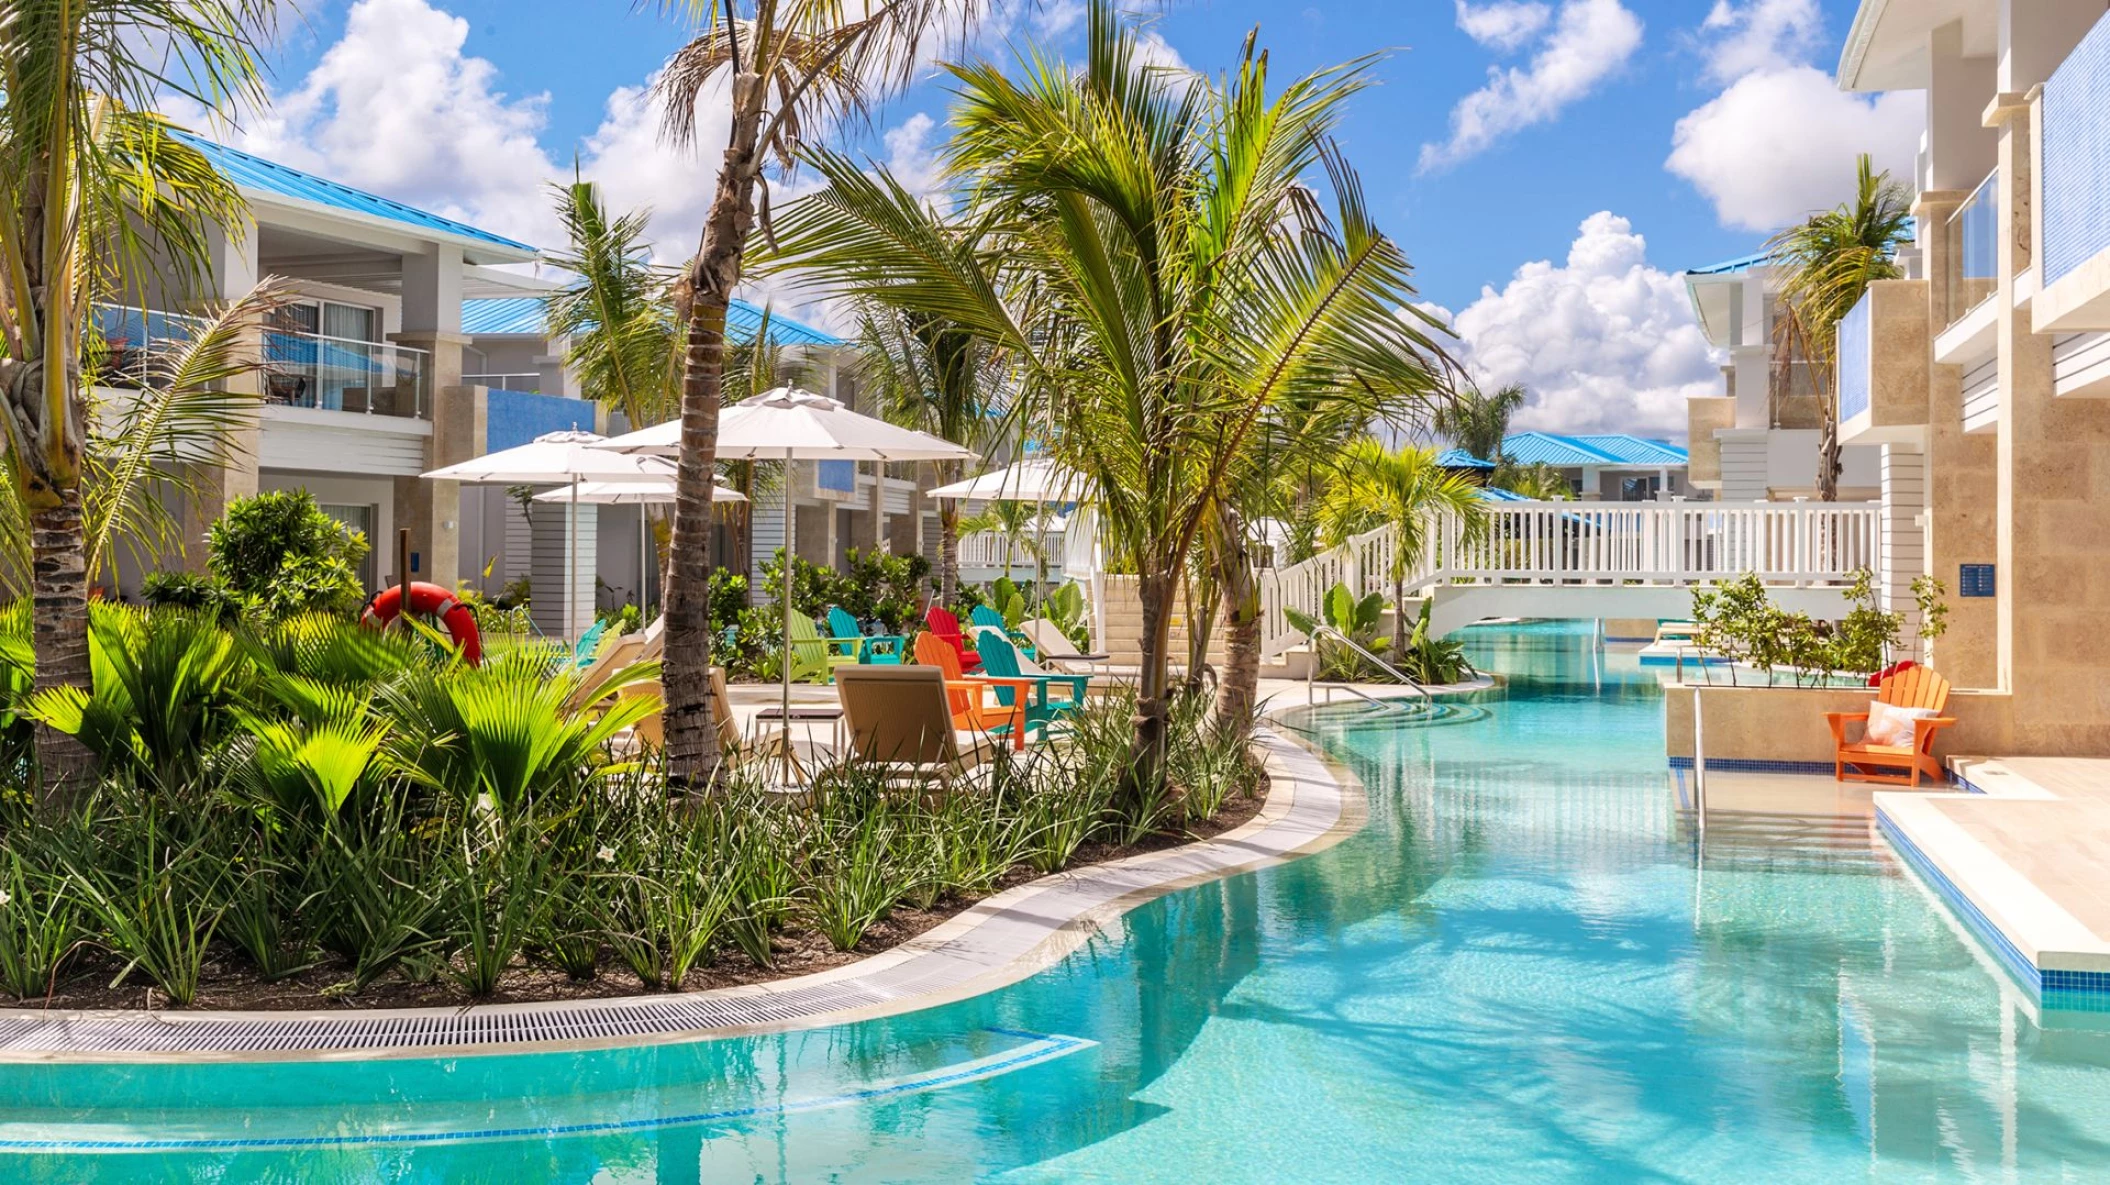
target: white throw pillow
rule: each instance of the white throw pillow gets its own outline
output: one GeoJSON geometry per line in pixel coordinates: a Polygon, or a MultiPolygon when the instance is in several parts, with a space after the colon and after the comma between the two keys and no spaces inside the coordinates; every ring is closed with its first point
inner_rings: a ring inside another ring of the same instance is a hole
{"type": "Polygon", "coordinates": [[[1908,746],[1913,743],[1915,733],[1914,720],[1935,717],[1935,709],[1923,707],[1899,707],[1876,702],[1871,702],[1865,735],[1866,743],[1878,745],[1908,746]]]}

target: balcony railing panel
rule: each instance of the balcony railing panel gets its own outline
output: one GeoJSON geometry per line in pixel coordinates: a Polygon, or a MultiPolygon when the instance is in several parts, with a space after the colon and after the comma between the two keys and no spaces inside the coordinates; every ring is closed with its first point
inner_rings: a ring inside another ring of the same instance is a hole
{"type": "Polygon", "coordinates": [[[425,384],[427,355],[422,351],[387,344],[301,333],[269,331],[264,334],[265,385],[268,401],[280,405],[421,419],[426,413],[425,384]]]}
{"type": "Polygon", "coordinates": [[[2110,14],[2097,21],[2095,25],[2044,84],[2041,99],[2039,232],[2041,239],[2040,280],[2047,288],[2110,247],[2110,150],[2110,121],[2103,114],[2110,109],[2110,14]]]}
{"type": "Polygon", "coordinates": [[[1998,241],[2000,216],[2000,176],[1997,170],[1987,176],[1949,220],[1950,264],[1943,282],[1947,284],[1948,324],[1953,325],[1992,294],[1997,286],[1998,241]]]}
{"type": "Polygon", "coordinates": [[[1838,394],[1838,415],[1842,421],[1870,411],[1872,378],[1872,295],[1865,292],[1861,298],[1837,325],[1836,340],[1836,390],[1838,394]]]}

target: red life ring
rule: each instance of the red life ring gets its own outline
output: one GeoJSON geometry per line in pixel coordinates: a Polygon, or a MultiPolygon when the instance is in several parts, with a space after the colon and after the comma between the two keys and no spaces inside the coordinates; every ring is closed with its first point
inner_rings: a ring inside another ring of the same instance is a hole
{"type": "MultiPolygon", "coordinates": [[[[481,656],[480,636],[472,609],[460,602],[447,588],[428,582],[411,582],[410,587],[410,611],[422,616],[439,618],[467,663],[472,666],[479,665],[481,656]]],[[[401,613],[402,585],[391,585],[377,594],[369,603],[362,616],[362,623],[385,626],[401,613]]]]}

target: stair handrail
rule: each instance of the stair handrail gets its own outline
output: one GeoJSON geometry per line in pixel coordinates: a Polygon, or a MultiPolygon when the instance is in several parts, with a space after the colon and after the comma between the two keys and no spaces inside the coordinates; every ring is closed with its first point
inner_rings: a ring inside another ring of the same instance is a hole
{"type": "MultiPolygon", "coordinates": [[[[1434,697],[1421,682],[1393,666],[1334,627],[1326,624],[1319,624],[1311,631],[1314,642],[1323,635],[1332,638],[1405,685],[1410,687],[1433,707],[1434,697]]],[[[1308,697],[1318,665],[1317,656],[1315,652],[1307,669],[1308,697]]]]}

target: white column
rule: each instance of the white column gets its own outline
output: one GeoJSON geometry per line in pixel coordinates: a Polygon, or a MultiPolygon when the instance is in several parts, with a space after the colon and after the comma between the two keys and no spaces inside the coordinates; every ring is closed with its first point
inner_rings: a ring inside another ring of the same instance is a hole
{"type": "Polygon", "coordinates": [[[1925,573],[1925,536],[1919,519],[1925,507],[1925,455],[1914,446],[1887,444],[1882,446],[1880,556],[1877,584],[1883,610],[1904,615],[1899,654],[1919,656],[1919,618],[1911,585],[1914,580],[1925,573]]]}

